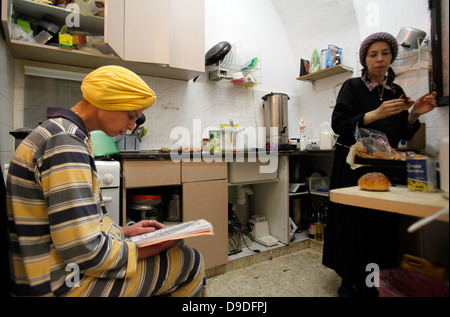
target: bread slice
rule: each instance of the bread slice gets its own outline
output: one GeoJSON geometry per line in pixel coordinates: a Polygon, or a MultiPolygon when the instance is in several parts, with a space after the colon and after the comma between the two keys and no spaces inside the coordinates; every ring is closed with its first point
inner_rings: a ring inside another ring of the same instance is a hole
{"type": "Polygon", "coordinates": [[[403,93],[400,97],[402,100],[403,98],[405,102],[404,109],[404,110],[408,110],[415,102],[410,99],[409,97],[404,94],[403,93]]]}

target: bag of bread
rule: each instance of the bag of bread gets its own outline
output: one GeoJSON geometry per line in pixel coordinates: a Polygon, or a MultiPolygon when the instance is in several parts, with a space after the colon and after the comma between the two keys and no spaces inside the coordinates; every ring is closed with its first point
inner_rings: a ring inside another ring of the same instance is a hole
{"type": "Polygon", "coordinates": [[[363,158],[381,159],[388,160],[406,160],[406,153],[397,150],[391,147],[388,140],[386,135],[382,132],[377,130],[366,128],[359,128],[357,125],[355,132],[356,146],[356,156],[363,158]]]}

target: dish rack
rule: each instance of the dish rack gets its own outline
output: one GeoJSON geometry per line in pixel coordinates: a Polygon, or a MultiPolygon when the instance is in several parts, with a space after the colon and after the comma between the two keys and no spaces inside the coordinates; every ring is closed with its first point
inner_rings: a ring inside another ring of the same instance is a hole
{"type": "Polygon", "coordinates": [[[208,79],[211,81],[218,81],[224,79],[232,81],[233,79],[232,73],[242,72],[245,79],[251,76],[253,80],[250,82],[245,81],[241,83],[234,83],[234,85],[239,86],[250,87],[255,86],[262,83],[262,62],[259,58],[256,66],[247,68],[233,64],[231,60],[227,60],[227,57],[231,54],[228,54],[223,60],[213,65],[208,66],[208,79]]]}

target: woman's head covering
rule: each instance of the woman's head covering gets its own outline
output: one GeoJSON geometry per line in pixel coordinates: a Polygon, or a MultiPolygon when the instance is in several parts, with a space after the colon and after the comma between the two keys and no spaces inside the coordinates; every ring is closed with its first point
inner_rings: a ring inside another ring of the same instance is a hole
{"type": "Polygon", "coordinates": [[[140,77],[133,72],[123,67],[112,65],[98,68],[87,75],[82,82],[81,89],[83,94],[83,98],[96,107],[105,110],[125,111],[136,110],[149,107],[153,105],[156,99],[156,95],[140,77]]]}
{"type": "Polygon", "coordinates": [[[392,55],[391,65],[392,63],[396,59],[398,52],[398,43],[395,37],[388,33],[384,32],[379,32],[371,35],[366,38],[362,43],[360,47],[359,54],[360,62],[362,66],[365,66],[365,60],[369,47],[374,43],[379,41],[383,41],[387,43],[390,47],[392,55]]]}

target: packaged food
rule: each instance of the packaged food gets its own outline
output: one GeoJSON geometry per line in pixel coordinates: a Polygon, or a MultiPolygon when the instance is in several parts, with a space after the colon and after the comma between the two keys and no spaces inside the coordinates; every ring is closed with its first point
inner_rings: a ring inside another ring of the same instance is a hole
{"type": "Polygon", "coordinates": [[[401,160],[405,161],[407,157],[406,153],[399,151],[391,147],[388,140],[386,135],[382,132],[377,130],[366,128],[360,128],[357,126],[355,131],[355,135],[356,143],[351,147],[354,147],[356,156],[363,158],[367,158],[389,160],[401,160]]]}
{"type": "Polygon", "coordinates": [[[221,130],[211,130],[209,131],[210,137],[209,141],[210,145],[210,154],[222,152],[221,151],[221,130]]]}
{"type": "Polygon", "coordinates": [[[330,67],[335,66],[339,64],[341,64],[342,54],[342,48],[339,47],[335,45],[328,45],[327,55],[326,62],[326,67],[330,67]]]}
{"type": "Polygon", "coordinates": [[[308,60],[302,59],[300,61],[300,76],[303,76],[309,74],[310,62],[308,60]]]}
{"type": "Polygon", "coordinates": [[[315,49],[312,56],[310,66],[310,73],[312,73],[320,70],[320,57],[318,52],[317,49],[315,49]]]}
{"type": "Polygon", "coordinates": [[[427,192],[433,192],[437,191],[437,182],[436,161],[426,156],[419,155],[415,157],[407,159],[407,183],[408,189],[412,191],[427,192]]]}

